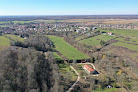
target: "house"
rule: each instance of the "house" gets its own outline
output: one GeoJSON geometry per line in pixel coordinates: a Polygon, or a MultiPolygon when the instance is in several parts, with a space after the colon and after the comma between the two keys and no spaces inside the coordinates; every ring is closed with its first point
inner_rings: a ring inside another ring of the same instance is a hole
{"type": "Polygon", "coordinates": [[[89,66],[88,65],[85,65],[84,64],[83,69],[89,73],[89,74],[93,74],[97,71],[95,70],[89,66]]]}
{"type": "Polygon", "coordinates": [[[111,32],[106,33],[109,35],[113,35],[113,33],[111,32]]]}

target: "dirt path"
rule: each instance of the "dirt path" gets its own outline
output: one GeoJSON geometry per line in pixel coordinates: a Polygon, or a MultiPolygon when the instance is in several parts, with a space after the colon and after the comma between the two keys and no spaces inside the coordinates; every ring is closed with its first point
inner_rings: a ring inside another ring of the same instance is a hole
{"type": "Polygon", "coordinates": [[[70,66],[75,72],[76,73],[78,77],[75,83],[71,86],[67,92],[71,92],[72,89],[73,91],[73,89],[78,82],[79,82],[80,78],[79,73],[71,66],[70,66]]]}
{"type": "MultiPolygon", "coordinates": [[[[71,92],[72,89],[73,91],[73,89],[78,82],[79,82],[80,78],[79,73],[78,74],[77,70],[75,70],[73,66],[70,65],[70,67],[74,70],[78,77],[75,83],[71,86],[67,92],[71,92]]],[[[80,64],[89,64],[93,66],[93,70],[94,68],[96,70],[95,66],[91,63],[77,63],[80,64]]],[[[100,74],[96,75],[92,75],[94,76],[98,76],[100,74]]]]}

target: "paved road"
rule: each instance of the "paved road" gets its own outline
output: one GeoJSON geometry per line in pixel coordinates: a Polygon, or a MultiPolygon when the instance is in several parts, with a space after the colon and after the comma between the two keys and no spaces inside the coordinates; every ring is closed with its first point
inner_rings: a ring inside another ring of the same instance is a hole
{"type": "Polygon", "coordinates": [[[76,73],[78,77],[75,83],[71,86],[67,92],[71,92],[71,91],[79,81],[80,79],[79,73],[71,66],[70,66],[75,72],[76,73]]]}

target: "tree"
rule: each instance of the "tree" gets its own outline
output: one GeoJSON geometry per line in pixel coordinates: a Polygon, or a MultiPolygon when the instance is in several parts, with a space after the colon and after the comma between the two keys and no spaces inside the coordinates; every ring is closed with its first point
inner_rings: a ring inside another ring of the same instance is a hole
{"type": "Polygon", "coordinates": [[[106,44],[107,43],[103,40],[101,40],[100,43],[101,46],[105,46],[106,44]]]}

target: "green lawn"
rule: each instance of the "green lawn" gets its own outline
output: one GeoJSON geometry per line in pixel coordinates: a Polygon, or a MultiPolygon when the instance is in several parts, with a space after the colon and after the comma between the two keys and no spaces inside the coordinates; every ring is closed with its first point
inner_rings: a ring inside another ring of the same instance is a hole
{"type": "Polygon", "coordinates": [[[8,37],[16,41],[24,41],[24,39],[15,35],[5,35],[5,37],[7,37],[8,39],[8,37]]]}
{"type": "Polygon", "coordinates": [[[100,41],[102,40],[107,41],[112,39],[116,37],[115,36],[101,35],[97,35],[99,36],[90,37],[90,38],[79,41],[79,43],[80,43],[88,45],[95,46],[100,45],[100,41]]]}
{"type": "Polygon", "coordinates": [[[63,60],[56,52],[53,52],[53,54],[56,60],[58,61],[63,60]]]}
{"type": "Polygon", "coordinates": [[[129,44],[120,42],[117,42],[110,45],[121,46],[127,48],[130,50],[136,51],[137,49],[138,51],[138,46],[136,45],[129,44]]]}
{"type": "Polygon", "coordinates": [[[85,54],[79,51],[75,48],[66,42],[63,38],[55,36],[48,36],[52,41],[54,43],[55,47],[55,49],[65,56],[67,58],[72,60],[81,59],[88,58],[90,57],[85,54]]]}
{"type": "Polygon", "coordinates": [[[0,45],[4,45],[9,46],[11,44],[9,42],[11,41],[7,38],[3,36],[0,36],[0,45]]]}

